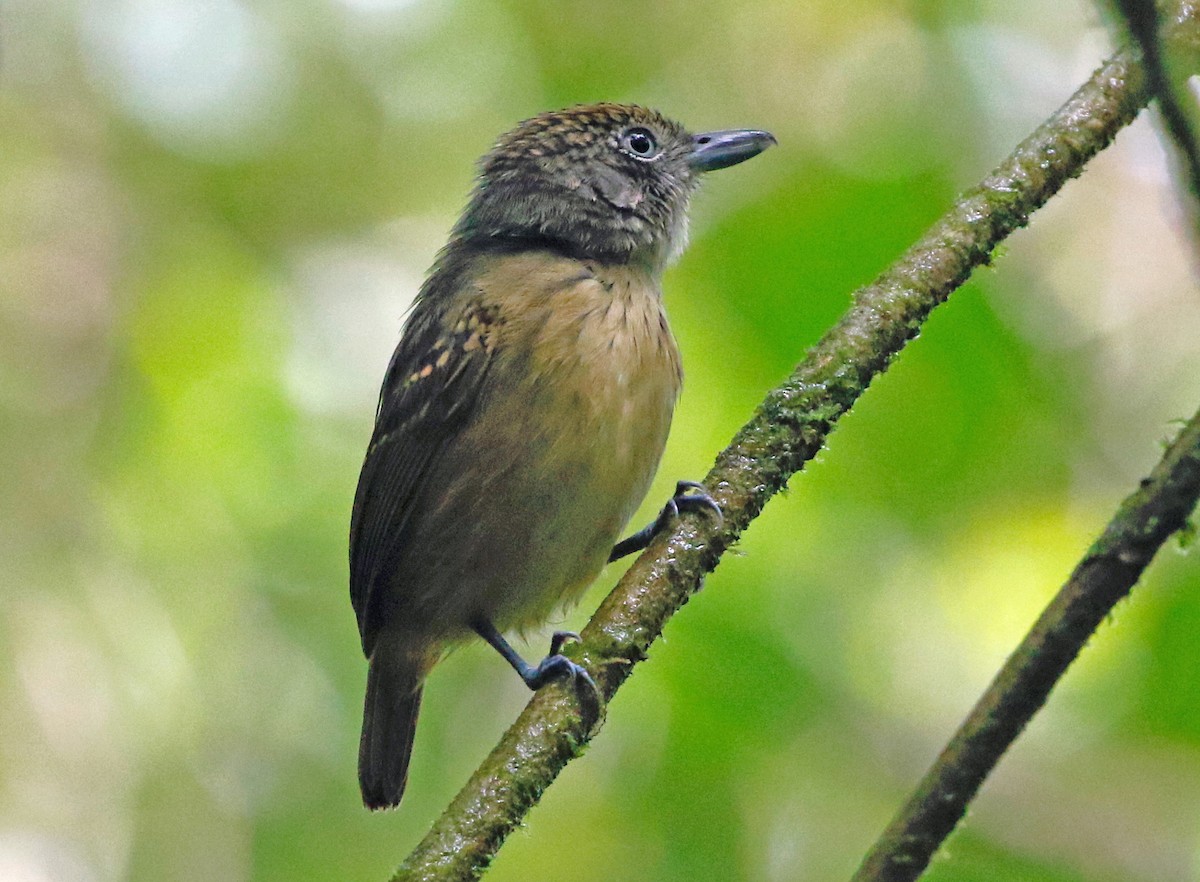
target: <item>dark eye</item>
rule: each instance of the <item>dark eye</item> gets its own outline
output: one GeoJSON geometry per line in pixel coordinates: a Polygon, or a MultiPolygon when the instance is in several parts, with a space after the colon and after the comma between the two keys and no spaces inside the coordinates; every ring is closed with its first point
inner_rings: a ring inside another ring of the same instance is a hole
{"type": "Polygon", "coordinates": [[[651,159],[658,155],[659,150],[657,142],[653,134],[647,129],[639,127],[627,130],[622,136],[620,142],[622,149],[640,159],[651,159]]]}

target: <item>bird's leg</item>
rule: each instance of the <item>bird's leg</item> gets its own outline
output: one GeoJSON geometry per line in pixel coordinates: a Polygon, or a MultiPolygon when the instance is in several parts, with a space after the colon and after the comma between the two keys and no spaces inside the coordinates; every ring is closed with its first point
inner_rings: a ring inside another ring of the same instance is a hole
{"type": "Polygon", "coordinates": [[[611,551],[608,561],[612,562],[630,554],[643,550],[657,534],[671,526],[682,512],[708,512],[714,514],[719,524],[724,520],[719,505],[708,493],[703,484],[691,481],[679,481],[676,486],[674,495],[663,508],[654,522],[616,544],[611,551]],[[693,493],[688,490],[698,491],[693,493]]]}
{"type": "Polygon", "coordinates": [[[585,669],[560,653],[561,646],[568,639],[578,640],[580,636],[573,632],[557,631],[552,635],[550,653],[535,667],[526,662],[509,644],[488,619],[480,619],[473,624],[474,630],[502,656],[520,676],[530,689],[536,691],[552,679],[563,677],[584,681],[598,695],[598,690],[594,681],[585,669]]]}

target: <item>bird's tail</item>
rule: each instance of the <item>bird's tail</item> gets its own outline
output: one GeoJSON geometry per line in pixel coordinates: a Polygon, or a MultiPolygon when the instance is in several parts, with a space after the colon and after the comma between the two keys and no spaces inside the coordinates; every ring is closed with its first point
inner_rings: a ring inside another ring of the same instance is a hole
{"type": "Polygon", "coordinates": [[[392,808],[400,803],[407,781],[407,773],[420,705],[423,682],[426,671],[422,656],[394,651],[385,642],[377,646],[370,659],[359,758],[359,780],[364,806],[373,810],[392,808]]]}

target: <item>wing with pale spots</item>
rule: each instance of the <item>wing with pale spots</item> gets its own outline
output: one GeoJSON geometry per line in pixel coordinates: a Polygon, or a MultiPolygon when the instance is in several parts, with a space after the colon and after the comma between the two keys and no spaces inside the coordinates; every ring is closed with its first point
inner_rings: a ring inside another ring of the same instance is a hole
{"type": "Polygon", "coordinates": [[[387,580],[405,546],[407,528],[423,495],[426,478],[449,440],[457,434],[475,410],[492,355],[493,337],[499,318],[494,311],[465,297],[452,295],[445,298],[423,298],[417,306],[389,366],[381,393],[374,433],[365,458],[356,493],[350,531],[350,588],[364,650],[369,656],[381,622],[381,603],[388,590],[387,580]],[[448,314],[443,304],[454,304],[448,314]]]}

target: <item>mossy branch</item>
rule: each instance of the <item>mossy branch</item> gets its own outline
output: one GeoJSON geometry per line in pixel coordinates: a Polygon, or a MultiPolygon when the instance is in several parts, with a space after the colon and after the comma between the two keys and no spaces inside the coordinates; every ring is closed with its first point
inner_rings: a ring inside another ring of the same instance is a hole
{"type": "Polygon", "coordinates": [[[935,851],[955,827],[988,774],[1045,701],[1049,693],[1115,605],[1127,595],[1164,542],[1184,527],[1200,496],[1200,415],[1198,411],[1170,446],[1156,468],[1124,502],[1063,587],[1011,656],[904,806],[867,855],[852,882],[911,882],[922,874],[935,851]]]}
{"type": "MultiPolygon", "coordinates": [[[[771,392],[717,460],[704,482],[726,514],[720,527],[702,516],[687,517],[671,534],[657,538],[617,584],[583,631],[583,642],[573,650],[591,672],[606,700],[611,698],[662,631],[667,620],[681,608],[765,504],[822,446],[836,423],[911,338],[915,337],[927,316],[989,258],[996,245],[1021,226],[1135,117],[1147,98],[1143,72],[1129,53],[1121,52],[1096,72],[1084,86],[977,187],[962,195],[950,212],[875,282],[855,293],[850,310],[807,355],[788,380],[771,392]]],[[[396,882],[476,879],[566,763],[579,754],[598,726],[597,715],[562,685],[541,689],[393,877],[396,882]]]]}

